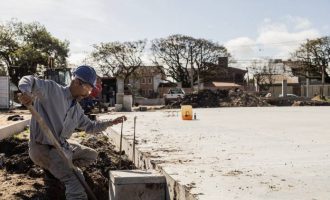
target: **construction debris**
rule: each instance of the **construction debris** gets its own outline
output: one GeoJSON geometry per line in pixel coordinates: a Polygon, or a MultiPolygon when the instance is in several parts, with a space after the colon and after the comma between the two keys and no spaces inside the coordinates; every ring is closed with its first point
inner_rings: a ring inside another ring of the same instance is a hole
{"type": "Polygon", "coordinates": [[[12,115],[8,117],[7,116],[7,121],[13,121],[24,120],[24,117],[20,115],[12,115]]]}
{"type": "Polygon", "coordinates": [[[168,109],[171,108],[179,108],[183,105],[191,105],[195,108],[201,108],[224,107],[254,107],[277,106],[330,106],[330,102],[326,101],[326,100],[319,97],[314,97],[313,99],[302,97],[260,97],[253,93],[248,92],[237,89],[238,90],[219,90],[215,91],[209,90],[203,90],[198,93],[188,94],[182,99],[179,99],[173,103],[164,107],[168,109]]]}
{"type": "Polygon", "coordinates": [[[253,94],[240,90],[235,90],[237,91],[230,90],[227,98],[224,98],[219,101],[221,101],[220,104],[221,107],[258,107],[271,106],[266,101],[260,98],[253,94]]]}
{"type": "Polygon", "coordinates": [[[187,94],[181,101],[181,99],[168,106],[171,108],[178,108],[182,105],[192,105],[194,108],[199,107],[203,108],[214,107],[249,107],[266,106],[270,106],[266,101],[252,94],[250,94],[241,90],[219,90],[215,91],[209,90],[203,90],[198,93],[194,94],[187,94]]]}

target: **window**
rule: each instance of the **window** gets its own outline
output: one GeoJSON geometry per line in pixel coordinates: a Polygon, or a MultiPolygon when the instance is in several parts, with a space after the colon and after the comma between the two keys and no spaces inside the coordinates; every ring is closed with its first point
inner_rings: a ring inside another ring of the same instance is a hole
{"type": "Polygon", "coordinates": [[[152,77],[148,77],[148,84],[152,84],[152,77]]]}
{"type": "Polygon", "coordinates": [[[140,79],[141,84],[145,84],[146,82],[145,83],[145,78],[144,77],[140,79]]]}

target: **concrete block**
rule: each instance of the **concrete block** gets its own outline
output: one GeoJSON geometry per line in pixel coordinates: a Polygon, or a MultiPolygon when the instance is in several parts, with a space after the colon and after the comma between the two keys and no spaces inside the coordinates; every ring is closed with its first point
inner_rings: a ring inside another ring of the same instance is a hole
{"type": "Polygon", "coordinates": [[[132,95],[124,95],[123,100],[123,109],[124,111],[128,111],[131,112],[132,110],[132,106],[133,100],[132,95]]]}
{"type": "Polygon", "coordinates": [[[120,170],[116,171],[110,171],[109,194],[110,200],[165,200],[166,196],[165,190],[166,184],[165,177],[161,175],[155,171],[151,170],[152,171],[134,170],[120,170]]]}
{"type": "Polygon", "coordinates": [[[118,112],[122,111],[122,109],[123,105],[121,104],[115,104],[115,111],[118,112]]]}
{"type": "Polygon", "coordinates": [[[123,104],[124,98],[124,93],[116,93],[116,104],[123,104]]]}
{"type": "Polygon", "coordinates": [[[0,128],[0,140],[10,137],[15,134],[18,133],[22,132],[25,128],[30,123],[30,119],[25,119],[27,120],[18,121],[13,124],[7,125],[0,128]]]}

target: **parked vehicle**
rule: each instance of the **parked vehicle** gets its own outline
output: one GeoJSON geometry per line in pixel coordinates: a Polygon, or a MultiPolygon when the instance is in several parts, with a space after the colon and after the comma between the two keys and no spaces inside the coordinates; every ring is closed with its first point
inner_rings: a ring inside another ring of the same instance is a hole
{"type": "Polygon", "coordinates": [[[170,88],[168,92],[169,93],[164,94],[165,105],[166,105],[181,98],[184,98],[185,94],[184,90],[181,88],[170,88]]]}

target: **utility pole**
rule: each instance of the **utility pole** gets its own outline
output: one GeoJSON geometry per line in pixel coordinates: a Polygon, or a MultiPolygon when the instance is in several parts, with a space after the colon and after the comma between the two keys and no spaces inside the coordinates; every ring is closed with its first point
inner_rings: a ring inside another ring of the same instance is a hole
{"type": "Polygon", "coordinates": [[[323,98],[324,98],[324,89],[325,79],[325,75],[324,71],[325,71],[323,62],[321,67],[322,73],[322,85],[320,93],[320,97],[323,98]]]}
{"type": "Polygon", "coordinates": [[[249,87],[249,71],[248,67],[246,67],[247,73],[247,90],[249,87]]]}
{"type": "Polygon", "coordinates": [[[200,87],[200,80],[199,73],[203,63],[203,45],[201,45],[201,53],[200,57],[201,61],[200,62],[200,66],[198,67],[197,74],[197,78],[198,86],[197,90],[199,93],[200,87]]]}
{"type": "Polygon", "coordinates": [[[192,50],[192,46],[190,46],[190,54],[191,60],[190,58],[191,64],[191,89],[193,90],[194,89],[193,86],[194,81],[193,74],[194,76],[193,68],[194,70],[193,65],[193,59],[192,50]]]}

